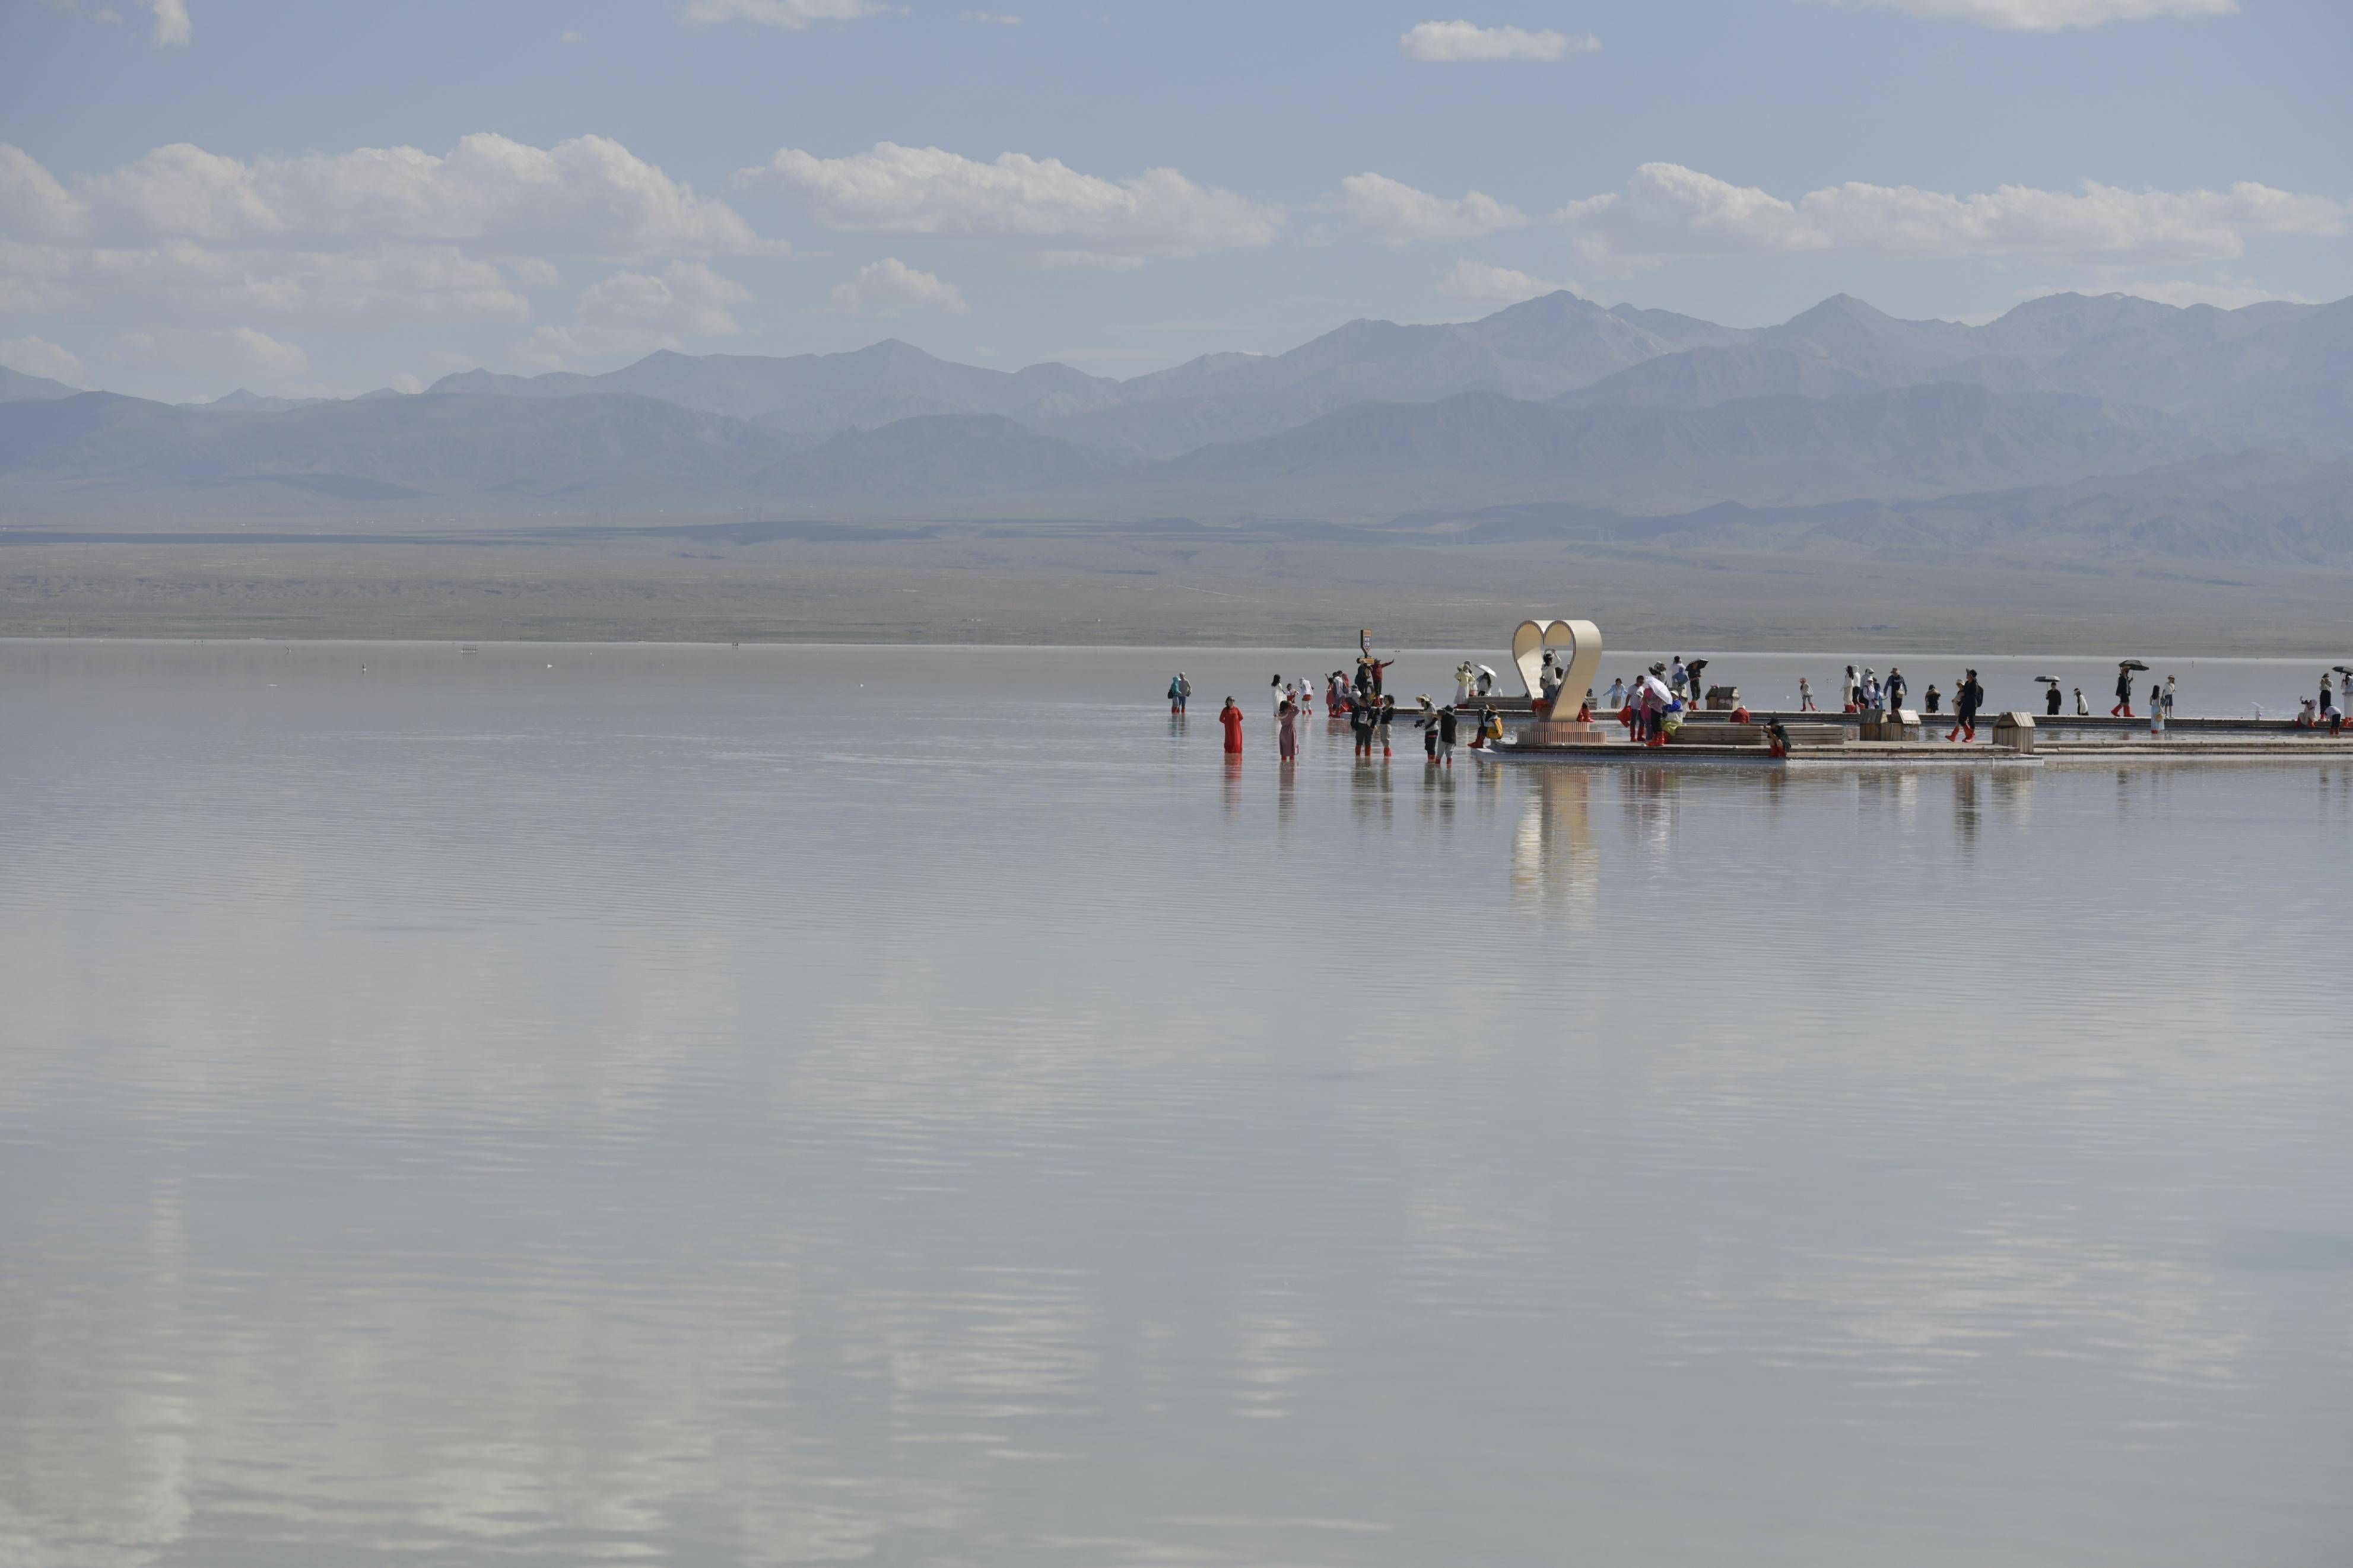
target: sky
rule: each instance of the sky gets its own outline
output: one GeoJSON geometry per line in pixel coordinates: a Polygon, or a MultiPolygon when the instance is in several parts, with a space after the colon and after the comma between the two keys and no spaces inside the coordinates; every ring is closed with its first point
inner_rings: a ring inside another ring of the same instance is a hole
{"type": "Polygon", "coordinates": [[[169,399],[414,391],[457,369],[607,371],[657,349],[774,354],[839,351],[896,336],[944,357],[1008,369],[1050,359],[1123,378],[1215,351],[1281,352],[1352,319],[1465,320],[1553,288],[1751,327],[1783,320],[1840,291],[1901,316],[1981,320],[2052,289],[2124,290],[2188,306],[2353,295],[2353,6],[2345,0],[1518,0],[1103,5],[996,0],[997,12],[863,0],[409,0],[381,6],[268,0],[0,0],[0,364],[74,384],[169,399]]]}

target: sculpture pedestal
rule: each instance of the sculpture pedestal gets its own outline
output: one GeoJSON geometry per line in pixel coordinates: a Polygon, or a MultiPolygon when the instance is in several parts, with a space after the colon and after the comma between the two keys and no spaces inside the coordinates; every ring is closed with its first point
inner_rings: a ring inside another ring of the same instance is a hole
{"type": "Polygon", "coordinates": [[[1606,732],[1599,723],[1572,721],[1538,720],[1521,730],[1519,744],[1530,746],[1566,745],[1599,745],[1606,742],[1606,732]]]}

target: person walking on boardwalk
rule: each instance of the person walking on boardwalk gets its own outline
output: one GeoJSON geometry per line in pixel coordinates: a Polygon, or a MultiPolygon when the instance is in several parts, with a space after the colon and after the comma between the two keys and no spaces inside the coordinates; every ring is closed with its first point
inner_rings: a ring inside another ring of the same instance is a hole
{"type": "Polygon", "coordinates": [[[1280,759],[1286,763],[1295,761],[1298,748],[1297,725],[1300,711],[1296,704],[1287,700],[1278,709],[1278,750],[1280,759]]]}
{"type": "Polygon", "coordinates": [[[1948,742],[1957,740],[1972,743],[1975,739],[1975,720],[1984,700],[1984,692],[1977,679],[1977,672],[1973,668],[1966,670],[1963,681],[1955,693],[1955,725],[1947,737],[1948,742]]]}
{"type": "Polygon", "coordinates": [[[1890,710],[1899,710],[1904,707],[1905,700],[1908,695],[1908,683],[1898,668],[1892,666],[1884,686],[1883,699],[1884,708],[1890,710]]]}
{"type": "Polygon", "coordinates": [[[2085,717],[2089,716],[2088,701],[2084,697],[2079,686],[2073,689],[2075,716],[2085,717]]]}
{"type": "Polygon", "coordinates": [[[1799,683],[1799,712],[1815,712],[1819,710],[1809,679],[1801,676],[1799,683]]]}
{"type": "Polygon", "coordinates": [[[2128,719],[2133,718],[2132,700],[2134,693],[2131,667],[2127,664],[2120,667],[2116,687],[2116,703],[2111,710],[2110,717],[2121,716],[2128,719]]]}
{"type": "Polygon", "coordinates": [[[1243,733],[1245,722],[1243,714],[1232,697],[1228,696],[1218,716],[1224,731],[1224,752],[1229,760],[1238,760],[1243,752],[1243,733]]]}

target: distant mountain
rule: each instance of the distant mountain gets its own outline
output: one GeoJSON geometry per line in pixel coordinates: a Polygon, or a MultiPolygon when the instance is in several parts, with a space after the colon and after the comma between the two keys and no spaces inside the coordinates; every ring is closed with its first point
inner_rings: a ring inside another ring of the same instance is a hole
{"type": "Polygon", "coordinates": [[[988,495],[1037,489],[1102,472],[1112,465],[1068,442],[1034,432],[997,416],[922,416],[896,422],[874,431],[847,431],[750,477],[745,488],[754,498],[796,503],[839,503],[855,507],[943,503],[953,506],[988,495]]]}
{"type": "Polygon", "coordinates": [[[1650,511],[1732,498],[1759,505],[1862,496],[1919,496],[2134,470],[2211,447],[2175,430],[2163,416],[2084,398],[2005,395],[1962,384],[1937,384],[1825,399],[1789,395],[1736,400],[1694,412],[1625,405],[1577,409],[1474,393],[1424,405],[1362,405],[1262,441],[1204,448],[1153,471],[1155,482],[1230,491],[1246,486],[1271,506],[1293,507],[1314,495],[1334,510],[1479,496],[1530,500],[1545,494],[1650,511]]]}
{"type": "Polygon", "coordinates": [[[0,402],[41,401],[69,397],[77,395],[79,390],[58,381],[19,372],[0,364],[0,402]]]}
{"type": "Polygon", "coordinates": [[[1527,503],[1470,510],[1442,509],[1400,516],[1393,527],[1472,544],[1562,539],[1619,542],[1669,542],[1912,554],[2005,552],[2089,560],[2145,557],[2340,566],[2353,551],[2353,462],[2325,460],[2291,453],[2266,451],[2220,455],[2127,475],[1915,500],[1851,500],[1801,507],[1763,508],[1725,502],[1679,515],[1642,516],[1567,503],[1527,503]]]}
{"type": "Polygon", "coordinates": [[[58,402],[0,406],[0,478],[22,484],[65,484],[93,492],[160,488],[209,490],[239,484],[290,487],[339,499],[382,501],[432,495],[512,504],[531,500],[599,506],[685,502],[727,505],[744,479],[778,462],[801,444],[787,436],[652,399],[612,395],[557,400],[414,396],[318,403],[291,412],[259,413],[185,408],[103,394],[86,394],[58,402]]]}
{"type": "MultiPolygon", "coordinates": [[[[19,378],[41,395],[0,403],[0,485],[16,504],[84,510],[139,495],[144,506],[428,501],[457,507],[764,509],[779,515],[1377,520],[1416,508],[1535,508],[1677,516],[1716,504],[1782,510],[1854,502],[1887,530],[1895,507],[2096,481],[2120,528],[2191,513],[2152,488],[2128,508],[2116,477],[2147,471],[2197,477],[2218,540],[2236,494],[2257,516],[2280,499],[2229,490],[2200,465],[2260,447],[2244,474],[2306,461],[2299,483],[2324,492],[2353,453],[2353,303],[2179,309],[2119,296],[2038,298],[1984,325],[1899,320],[1844,296],[1758,331],[1588,301],[1563,291],[1469,322],[1417,326],[1356,321],[1281,355],[1217,354],[1123,384],[1050,363],[1011,374],[948,363],[894,340],[850,353],[775,357],[659,353],[606,375],[452,375],[427,394],[308,403],[237,392],[210,405],[177,407],[19,378]]],[[[2293,549],[2285,521],[2265,550],[2293,549]]]]}
{"type": "Polygon", "coordinates": [[[292,398],[259,395],[246,388],[239,387],[207,403],[183,405],[183,406],[202,407],[227,412],[286,412],[325,400],[311,398],[292,398]]]}
{"type": "Polygon", "coordinates": [[[616,372],[593,376],[565,373],[525,378],[477,371],[444,377],[431,392],[539,398],[622,394],[649,397],[797,433],[826,435],[931,414],[987,414],[1037,421],[1111,403],[1118,384],[1056,363],[1008,373],[945,362],[894,339],[851,353],[775,357],[715,354],[696,357],[664,350],[616,372]]]}

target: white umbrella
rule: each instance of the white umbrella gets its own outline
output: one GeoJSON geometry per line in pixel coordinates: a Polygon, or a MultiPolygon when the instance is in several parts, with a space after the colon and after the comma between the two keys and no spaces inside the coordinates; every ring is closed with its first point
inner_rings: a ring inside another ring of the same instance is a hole
{"type": "Polygon", "coordinates": [[[1668,686],[1655,676],[1646,675],[1641,679],[1641,687],[1651,693],[1662,704],[1672,701],[1672,695],[1668,686]]]}

